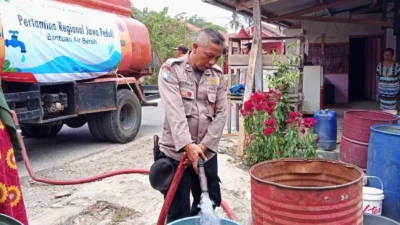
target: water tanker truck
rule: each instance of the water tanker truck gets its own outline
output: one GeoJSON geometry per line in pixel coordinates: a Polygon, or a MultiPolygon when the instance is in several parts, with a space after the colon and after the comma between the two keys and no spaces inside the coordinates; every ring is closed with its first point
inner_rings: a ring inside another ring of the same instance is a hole
{"type": "Polygon", "coordinates": [[[140,22],[132,18],[129,0],[17,0],[0,0],[0,72],[1,84],[9,108],[16,111],[24,136],[42,138],[55,136],[65,124],[72,128],[82,127],[87,123],[92,136],[99,141],[108,141],[118,143],[125,143],[133,140],[139,131],[142,115],[141,106],[158,106],[148,102],[138,81],[140,77],[152,74],[152,52],[147,28],[140,22]]]}

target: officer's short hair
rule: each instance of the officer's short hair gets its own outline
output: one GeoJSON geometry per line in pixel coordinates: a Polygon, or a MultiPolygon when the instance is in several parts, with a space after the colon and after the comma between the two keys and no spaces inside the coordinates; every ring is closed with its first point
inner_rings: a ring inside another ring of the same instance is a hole
{"type": "Polygon", "coordinates": [[[218,31],[214,29],[210,28],[205,28],[207,29],[202,30],[198,36],[196,43],[200,45],[207,46],[211,41],[211,43],[225,47],[224,42],[225,44],[225,39],[222,34],[218,31]]]}

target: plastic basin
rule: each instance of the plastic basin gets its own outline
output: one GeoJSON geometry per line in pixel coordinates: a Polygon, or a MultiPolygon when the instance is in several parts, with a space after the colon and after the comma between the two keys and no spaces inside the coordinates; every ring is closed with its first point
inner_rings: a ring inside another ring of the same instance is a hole
{"type": "MultiPolygon", "coordinates": [[[[197,216],[195,217],[189,217],[175,221],[171,223],[167,224],[168,225],[198,225],[200,224],[199,217],[197,216]]],[[[228,219],[222,218],[220,218],[220,225],[242,225],[234,221],[228,219]]]]}
{"type": "Polygon", "coordinates": [[[364,214],[363,223],[363,225],[400,225],[400,223],[397,222],[393,220],[386,217],[373,215],[371,214],[364,214]]]}
{"type": "Polygon", "coordinates": [[[3,214],[0,214],[0,225],[24,225],[13,218],[3,214]]]}

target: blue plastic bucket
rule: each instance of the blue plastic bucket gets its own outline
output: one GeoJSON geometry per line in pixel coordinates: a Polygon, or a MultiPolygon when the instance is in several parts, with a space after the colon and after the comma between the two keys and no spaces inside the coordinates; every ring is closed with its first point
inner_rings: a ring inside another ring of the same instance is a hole
{"type": "MultiPolygon", "coordinates": [[[[384,199],[382,205],[382,216],[390,218],[396,221],[400,222],[400,211],[399,207],[400,203],[400,181],[399,177],[400,171],[400,126],[398,125],[380,124],[382,125],[375,125],[371,126],[371,135],[368,149],[367,172],[367,176],[373,176],[377,177],[381,180],[383,185],[384,199]]],[[[368,180],[368,186],[375,188],[381,188],[381,184],[379,180],[368,180]]]]}
{"type": "MultiPolygon", "coordinates": [[[[195,217],[189,217],[175,221],[171,223],[167,224],[168,225],[198,225],[200,224],[199,217],[197,216],[195,217]]],[[[220,225],[242,225],[234,221],[228,219],[222,218],[220,218],[220,225]]]]}
{"type": "Polygon", "coordinates": [[[9,216],[4,214],[0,214],[0,225],[24,225],[13,218],[9,216]]]}

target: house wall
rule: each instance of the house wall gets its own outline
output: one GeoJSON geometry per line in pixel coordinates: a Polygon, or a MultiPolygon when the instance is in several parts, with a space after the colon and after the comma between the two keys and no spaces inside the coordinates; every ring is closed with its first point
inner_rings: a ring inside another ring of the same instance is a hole
{"type": "Polygon", "coordinates": [[[385,48],[389,48],[389,47],[394,49],[395,50],[394,53],[395,53],[394,57],[396,57],[396,36],[394,36],[393,31],[393,29],[389,28],[391,29],[386,29],[385,34],[385,48]]]}
{"type": "Polygon", "coordinates": [[[284,43],[282,42],[270,42],[268,43],[263,43],[262,45],[262,49],[267,53],[265,54],[270,54],[271,52],[271,50],[276,50],[276,54],[278,55],[282,55],[283,53],[284,47],[284,43]]]}
{"type": "MultiPolygon", "coordinates": [[[[309,43],[321,43],[321,35],[325,33],[325,43],[348,43],[350,36],[384,35],[384,31],[381,26],[363,25],[355,24],[333,23],[302,21],[301,24],[302,29],[306,30],[306,36],[309,43]]],[[[325,74],[325,82],[333,84],[335,87],[335,101],[338,103],[344,103],[349,101],[349,92],[348,71],[344,74],[325,74]]],[[[360,19],[381,20],[381,14],[366,15],[352,16],[353,19],[360,19]]],[[[334,16],[336,17],[351,18],[348,12],[345,13],[338,14],[334,16]]],[[[393,46],[393,40],[389,35],[386,39],[386,42],[393,46]]],[[[315,16],[314,14],[311,16],[315,16]]]]}

